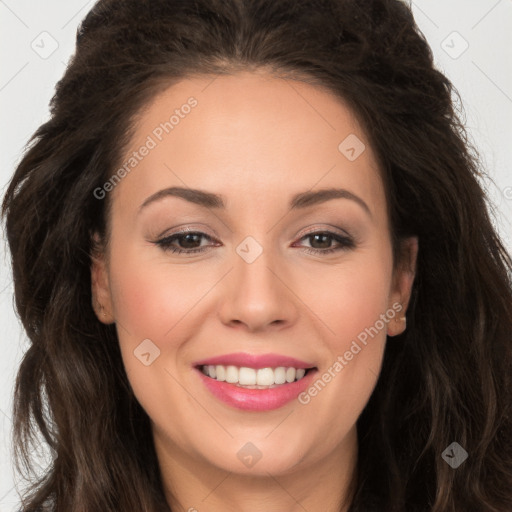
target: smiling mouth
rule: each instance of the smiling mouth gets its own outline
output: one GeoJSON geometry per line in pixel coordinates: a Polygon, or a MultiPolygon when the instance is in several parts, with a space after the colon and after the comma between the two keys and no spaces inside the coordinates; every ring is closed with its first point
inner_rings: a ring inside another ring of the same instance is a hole
{"type": "Polygon", "coordinates": [[[234,386],[247,389],[269,389],[286,385],[301,380],[309,373],[317,369],[316,367],[309,368],[279,367],[272,368],[270,367],[257,369],[248,367],[240,367],[232,365],[199,365],[195,367],[205,375],[213,380],[220,382],[225,382],[234,386]]]}

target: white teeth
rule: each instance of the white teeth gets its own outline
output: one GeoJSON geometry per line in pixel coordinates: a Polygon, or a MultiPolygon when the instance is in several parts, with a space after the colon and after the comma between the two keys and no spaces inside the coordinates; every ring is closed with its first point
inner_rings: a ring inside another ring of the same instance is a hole
{"type": "Polygon", "coordinates": [[[286,381],[286,368],[282,367],[279,367],[274,370],[274,374],[275,384],[284,384],[286,381]]]}
{"type": "Polygon", "coordinates": [[[274,372],[272,368],[263,368],[257,370],[257,384],[260,386],[271,386],[269,385],[275,384],[275,377],[274,372]]]}
{"type": "Polygon", "coordinates": [[[216,369],[216,379],[219,381],[225,381],[226,379],[226,372],[224,366],[221,366],[219,365],[215,367],[216,369]]]}
{"type": "Polygon", "coordinates": [[[263,368],[257,369],[246,367],[238,367],[231,365],[226,366],[222,365],[206,365],[202,367],[202,372],[206,375],[218,381],[224,381],[241,386],[252,388],[267,387],[287,383],[291,383],[304,377],[306,370],[302,368],[298,369],[291,367],[263,368]]]}
{"type": "Polygon", "coordinates": [[[238,379],[239,384],[244,385],[255,385],[257,382],[257,374],[256,370],[251,368],[245,367],[241,367],[238,371],[239,374],[238,379]]]}
{"type": "Polygon", "coordinates": [[[237,383],[238,381],[239,375],[238,368],[234,366],[227,366],[226,369],[226,382],[231,383],[237,383]]]}

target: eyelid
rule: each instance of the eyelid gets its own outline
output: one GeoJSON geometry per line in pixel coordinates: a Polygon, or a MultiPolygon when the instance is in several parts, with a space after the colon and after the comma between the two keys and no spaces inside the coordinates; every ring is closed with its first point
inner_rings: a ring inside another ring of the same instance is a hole
{"type": "Polygon", "coordinates": [[[300,239],[309,234],[313,234],[325,232],[334,232],[340,236],[354,239],[355,241],[355,236],[347,231],[340,228],[336,226],[330,225],[323,225],[328,227],[323,227],[315,226],[311,228],[301,232],[297,236],[297,238],[300,239]]]}
{"type": "Polygon", "coordinates": [[[167,229],[162,232],[155,237],[158,240],[169,237],[175,235],[188,232],[200,232],[212,238],[219,238],[219,235],[212,229],[206,227],[203,223],[198,225],[187,225],[184,227],[177,226],[176,228],[172,228],[171,230],[167,229]],[[213,233],[213,235],[207,232],[205,232],[209,230],[213,233]]]}
{"type": "MultiPolygon", "coordinates": [[[[200,230],[187,226],[179,231],[174,231],[151,243],[153,243],[165,252],[170,252],[174,254],[179,254],[185,257],[207,252],[213,247],[218,247],[224,245],[219,240],[200,230]],[[212,243],[194,248],[184,249],[172,246],[172,242],[189,233],[199,235],[202,239],[208,239],[212,243]]],[[[305,253],[326,257],[331,254],[354,249],[359,245],[358,239],[343,230],[334,226],[323,229],[317,226],[308,229],[295,237],[296,242],[290,247],[297,247],[295,244],[308,237],[321,234],[326,235],[334,241],[339,246],[323,249],[319,249],[308,247],[302,247],[302,251],[305,253]]]]}
{"type": "MultiPolygon", "coordinates": [[[[198,229],[193,225],[188,225],[182,228],[177,226],[176,231],[172,230],[165,230],[155,238],[156,240],[160,240],[171,237],[171,236],[189,232],[200,232],[211,239],[219,239],[219,235],[213,229],[214,235],[212,235],[207,232],[203,232],[204,226],[198,229]]],[[[354,241],[357,241],[354,235],[336,226],[327,224],[325,229],[318,226],[314,226],[298,233],[294,238],[299,240],[310,234],[334,230],[341,236],[354,239],[354,241]]]]}

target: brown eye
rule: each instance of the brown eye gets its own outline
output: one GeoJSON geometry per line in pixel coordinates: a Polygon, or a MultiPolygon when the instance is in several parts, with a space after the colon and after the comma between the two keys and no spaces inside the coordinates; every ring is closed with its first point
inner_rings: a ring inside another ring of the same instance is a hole
{"type": "Polygon", "coordinates": [[[204,233],[187,231],[187,232],[176,233],[172,235],[162,238],[154,243],[166,251],[170,251],[174,253],[194,253],[206,251],[209,245],[201,245],[201,239],[204,238],[213,241],[213,239],[204,233]]]}
{"type": "Polygon", "coordinates": [[[327,231],[318,231],[320,232],[309,233],[301,238],[301,240],[308,239],[311,247],[305,247],[304,250],[309,253],[320,254],[330,253],[343,250],[354,248],[355,244],[354,240],[350,237],[341,235],[327,231]],[[338,247],[332,247],[333,241],[337,243],[338,247]]]}

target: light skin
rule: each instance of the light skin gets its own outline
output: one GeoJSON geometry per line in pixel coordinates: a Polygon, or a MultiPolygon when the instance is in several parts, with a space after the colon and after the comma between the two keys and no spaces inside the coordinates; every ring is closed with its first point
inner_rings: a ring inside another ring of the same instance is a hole
{"type": "Polygon", "coordinates": [[[156,97],[141,116],[126,155],[138,149],[161,123],[192,96],[199,102],[110,193],[112,207],[110,220],[111,234],[107,249],[94,258],[91,269],[94,307],[101,322],[116,324],[125,368],[136,397],[149,416],[167,498],[173,510],[268,512],[336,512],[348,510],[348,485],[358,458],[356,422],[370,397],[380,371],[386,338],[403,332],[405,323],[391,319],[306,406],[295,400],[278,409],[261,412],[239,410],[212,397],[193,368],[194,361],[232,352],[276,353],[315,363],[321,376],[362,332],[398,303],[404,307],[396,318],[404,316],[411,293],[418,246],[415,237],[404,241],[404,263],[394,269],[384,189],[376,160],[365,134],[348,107],[332,94],[304,82],[280,79],[263,72],[246,72],[228,76],[191,78],[177,83],[156,97]],[[224,208],[200,206],[181,197],[166,195],[141,206],[156,193],[173,186],[222,195],[224,208]],[[291,209],[289,204],[293,195],[332,188],[343,189],[360,198],[339,197],[291,209]],[[173,239],[171,246],[185,250],[205,248],[204,252],[177,254],[154,243],[184,229],[206,234],[202,237],[173,239]],[[350,134],[355,134],[367,148],[352,162],[337,147],[350,134]],[[159,357],[146,367],[133,352],[147,338],[161,351],[159,357]],[[250,264],[235,249],[249,236],[256,240],[263,252],[250,264]],[[263,455],[253,467],[245,467],[236,454],[250,441],[263,455]],[[348,246],[336,240],[336,234],[349,239],[348,246]],[[333,233],[325,239],[311,233],[333,233]]]}

